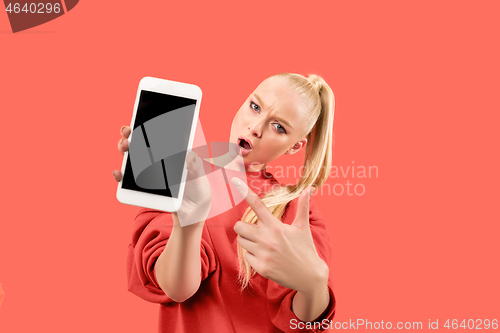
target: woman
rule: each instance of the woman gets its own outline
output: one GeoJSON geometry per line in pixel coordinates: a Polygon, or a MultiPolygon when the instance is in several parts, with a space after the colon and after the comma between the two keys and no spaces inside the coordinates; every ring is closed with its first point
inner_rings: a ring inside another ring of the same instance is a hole
{"type": "MultiPolygon", "coordinates": [[[[263,81],[249,97],[236,114],[231,127],[230,142],[240,146],[247,177],[253,181],[248,185],[241,181],[237,171],[226,170],[234,186],[246,199],[225,213],[205,220],[198,218],[209,214],[211,197],[216,197],[217,191],[203,175],[205,162],[191,152],[187,157],[188,177],[197,180],[187,185],[180,212],[172,214],[143,208],[137,214],[128,255],[129,290],[148,301],[160,303],[159,332],[298,332],[297,327],[309,332],[319,331],[328,325],[334,314],[335,302],[328,265],[331,258],[331,244],[324,219],[309,198],[313,190],[326,182],[331,163],[332,134],[334,110],[334,98],[331,90],[320,76],[312,75],[307,78],[297,74],[284,73],[272,76],[263,81]],[[306,148],[303,170],[299,182],[291,186],[282,186],[265,170],[266,164],[284,154],[294,154],[306,148]],[[196,218],[201,222],[180,228],[179,217],[196,218]]],[[[119,149],[122,154],[127,150],[130,128],[122,127],[122,139],[119,143],[119,149]]],[[[121,180],[121,172],[113,171],[116,181],[121,180]]]]}

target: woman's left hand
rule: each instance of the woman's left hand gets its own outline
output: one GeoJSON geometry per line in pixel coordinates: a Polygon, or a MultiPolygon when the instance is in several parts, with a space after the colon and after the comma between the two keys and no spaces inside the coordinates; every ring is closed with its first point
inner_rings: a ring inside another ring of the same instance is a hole
{"type": "Polygon", "coordinates": [[[238,221],[233,228],[238,235],[237,241],[246,251],[245,258],[255,271],[264,277],[272,280],[284,287],[307,293],[314,291],[317,287],[328,283],[328,266],[319,256],[316,250],[311,232],[309,221],[309,199],[312,192],[312,186],[307,189],[299,196],[296,217],[291,225],[283,223],[270,212],[260,199],[246,184],[237,178],[233,178],[233,183],[257,215],[259,221],[255,224],[238,221]]]}

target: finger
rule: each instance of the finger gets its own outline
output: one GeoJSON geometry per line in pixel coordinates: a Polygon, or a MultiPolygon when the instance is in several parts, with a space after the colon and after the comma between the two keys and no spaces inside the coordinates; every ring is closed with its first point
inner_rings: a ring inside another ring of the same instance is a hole
{"type": "Polygon", "coordinates": [[[257,252],[259,247],[257,243],[251,241],[243,237],[239,236],[238,235],[237,240],[238,244],[242,246],[242,247],[253,255],[255,256],[256,252],[257,252]]]}
{"type": "Polygon", "coordinates": [[[298,205],[296,215],[293,223],[291,224],[300,228],[309,227],[309,201],[313,191],[313,187],[311,186],[302,192],[298,199],[298,205]]]}
{"type": "Polygon", "coordinates": [[[122,178],[122,175],[120,171],[116,170],[113,171],[113,176],[115,180],[115,181],[120,182],[122,178]]]}
{"type": "Polygon", "coordinates": [[[123,138],[128,138],[131,132],[131,130],[129,126],[122,126],[120,130],[120,132],[123,138]]]}
{"type": "Polygon", "coordinates": [[[124,154],[129,148],[129,143],[128,139],[124,138],[123,138],[119,141],[118,146],[118,148],[121,154],[124,155],[124,154]]]}
{"type": "Polygon", "coordinates": [[[186,158],[186,167],[188,170],[188,172],[186,180],[189,181],[205,176],[205,170],[203,164],[203,162],[201,158],[197,156],[197,152],[192,151],[190,152],[189,152],[186,158]]]}
{"type": "Polygon", "coordinates": [[[188,170],[193,169],[194,165],[196,161],[197,154],[193,151],[191,151],[187,154],[186,159],[186,166],[188,170]]]}
{"type": "Polygon", "coordinates": [[[186,168],[191,171],[196,171],[198,174],[200,170],[199,170],[202,165],[201,157],[200,159],[195,151],[190,151],[187,156],[186,159],[186,168]]]}
{"type": "Polygon", "coordinates": [[[251,253],[247,251],[244,255],[244,256],[248,263],[255,271],[259,272],[260,270],[259,262],[256,256],[251,253]]]}
{"type": "Polygon", "coordinates": [[[233,229],[238,235],[243,237],[253,242],[257,242],[258,238],[256,235],[256,226],[252,224],[240,221],[238,221],[235,225],[233,229]]]}
{"type": "Polygon", "coordinates": [[[249,205],[253,210],[262,223],[265,224],[273,223],[276,219],[269,210],[262,202],[260,198],[242,181],[236,177],[232,177],[231,181],[238,191],[245,199],[249,205]]]}

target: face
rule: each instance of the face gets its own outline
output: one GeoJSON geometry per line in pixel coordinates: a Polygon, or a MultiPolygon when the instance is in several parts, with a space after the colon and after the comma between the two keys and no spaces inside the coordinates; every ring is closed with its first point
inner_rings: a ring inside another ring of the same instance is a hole
{"type": "Polygon", "coordinates": [[[263,81],[247,99],[243,104],[234,117],[231,128],[230,142],[240,146],[246,170],[251,171],[262,170],[266,164],[285,154],[294,154],[304,147],[307,142],[304,125],[307,118],[307,110],[299,95],[288,85],[286,79],[273,77],[263,81]]]}

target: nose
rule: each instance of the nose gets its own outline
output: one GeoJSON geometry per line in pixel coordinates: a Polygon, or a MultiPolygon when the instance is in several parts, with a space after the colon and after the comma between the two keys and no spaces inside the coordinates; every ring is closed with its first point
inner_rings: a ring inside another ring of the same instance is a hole
{"type": "Polygon", "coordinates": [[[251,135],[256,137],[260,138],[262,134],[262,122],[257,121],[253,124],[248,126],[248,130],[250,131],[251,135]]]}

